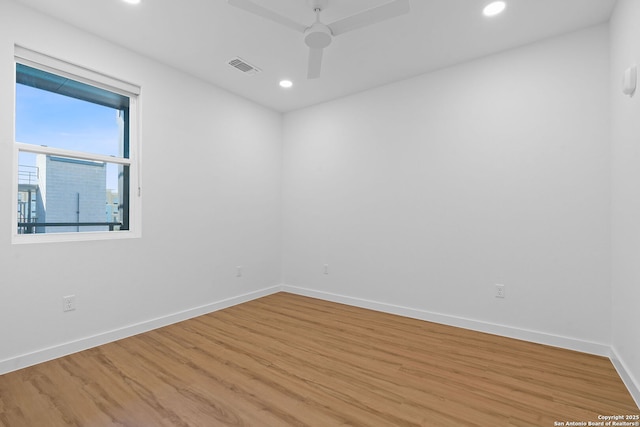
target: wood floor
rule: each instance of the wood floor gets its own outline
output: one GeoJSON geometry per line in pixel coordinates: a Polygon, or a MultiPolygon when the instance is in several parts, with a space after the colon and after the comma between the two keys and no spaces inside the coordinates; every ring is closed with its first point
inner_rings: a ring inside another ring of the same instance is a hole
{"type": "Polygon", "coordinates": [[[231,308],[12,373],[0,377],[0,425],[5,426],[292,426],[551,426],[573,421],[598,421],[598,415],[634,415],[640,412],[608,359],[341,305],[284,293],[280,293],[231,308]]]}

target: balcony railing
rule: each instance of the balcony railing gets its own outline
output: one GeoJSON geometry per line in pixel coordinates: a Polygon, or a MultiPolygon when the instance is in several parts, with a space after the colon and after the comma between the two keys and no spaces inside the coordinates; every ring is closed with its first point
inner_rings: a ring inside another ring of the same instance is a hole
{"type": "Polygon", "coordinates": [[[109,231],[114,231],[115,227],[122,226],[122,222],[18,222],[18,234],[32,234],[36,233],[36,228],[41,227],[73,227],[104,226],[108,227],[109,231]]]}
{"type": "Polygon", "coordinates": [[[39,171],[38,167],[34,166],[24,165],[19,165],[18,170],[18,178],[19,184],[34,185],[38,185],[39,175],[39,171]]]}

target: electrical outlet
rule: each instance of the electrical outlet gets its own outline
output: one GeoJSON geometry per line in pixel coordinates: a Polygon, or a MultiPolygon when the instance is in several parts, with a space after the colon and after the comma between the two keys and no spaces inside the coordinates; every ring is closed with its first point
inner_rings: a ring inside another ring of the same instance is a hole
{"type": "Polygon", "coordinates": [[[498,298],[505,298],[505,285],[501,284],[496,284],[495,287],[495,297],[498,298]]]}
{"type": "Polygon", "coordinates": [[[76,299],[75,295],[69,295],[71,296],[67,296],[63,297],[63,312],[65,312],[72,311],[76,309],[76,299]]]}
{"type": "Polygon", "coordinates": [[[324,264],[323,269],[323,273],[324,275],[328,275],[329,273],[329,266],[328,264],[324,264]]]}
{"type": "Polygon", "coordinates": [[[242,277],[243,273],[243,267],[240,265],[236,267],[236,277],[242,277]]]}

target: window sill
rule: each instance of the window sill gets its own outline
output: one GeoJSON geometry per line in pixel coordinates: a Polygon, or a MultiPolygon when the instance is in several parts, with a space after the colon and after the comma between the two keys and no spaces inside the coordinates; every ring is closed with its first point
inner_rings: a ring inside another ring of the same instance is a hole
{"type": "Polygon", "coordinates": [[[104,231],[100,232],[87,232],[36,234],[12,234],[12,244],[30,244],[53,243],[75,242],[84,241],[93,241],[116,240],[140,238],[142,233],[133,231],[104,231]]]}

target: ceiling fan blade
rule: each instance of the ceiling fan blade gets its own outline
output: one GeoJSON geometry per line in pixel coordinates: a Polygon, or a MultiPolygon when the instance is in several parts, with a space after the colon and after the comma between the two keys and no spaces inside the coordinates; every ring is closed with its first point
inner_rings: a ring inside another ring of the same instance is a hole
{"type": "Polygon", "coordinates": [[[316,79],[320,77],[321,68],[323,53],[323,49],[319,48],[310,48],[309,54],[308,65],[308,72],[307,79],[316,79]]]}
{"type": "Polygon", "coordinates": [[[280,14],[256,4],[249,0],[227,0],[228,4],[259,16],[285,26],[295,31],[304,33],[307,27],[304,25],[294,21],[285,16],[281,15],[280,14]]]}
{"type": "Polygon", "coordinates": [[[362,12],[340,20],[328,25],[334,36],[353,30],[389,19],[398,16],[409,13],[411,9],[409,0],[395,0],[386,4],[366,10],[362,12]]]}

